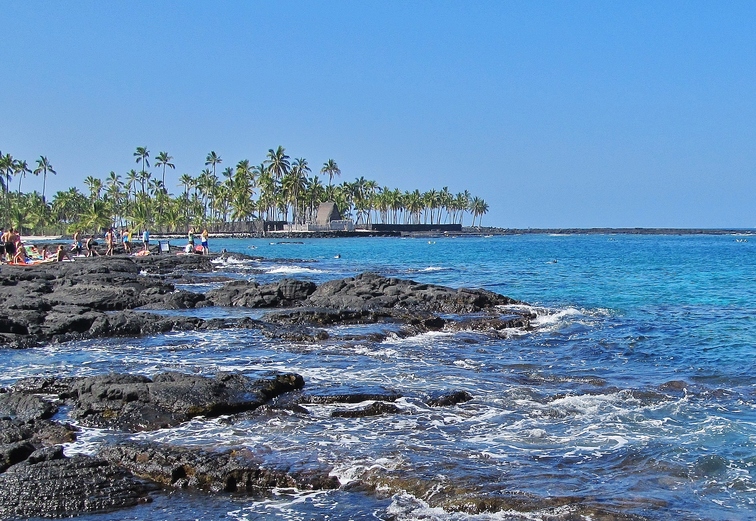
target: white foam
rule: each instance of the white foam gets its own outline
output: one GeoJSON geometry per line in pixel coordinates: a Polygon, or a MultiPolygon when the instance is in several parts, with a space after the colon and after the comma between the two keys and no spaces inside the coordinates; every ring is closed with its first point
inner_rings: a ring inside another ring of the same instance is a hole
{"type": "Polygon", "coordinates": [[[352,351],[356,354],[364,355],[369,356],[380,358],[391,358],[397,355],[399,353],[394,349],[389,348],[383,349],[371,349],[365,346],[358,346],[352,351]]]}
{"type": "Polygon", "coordinates": [[[464,360],[457,360],[453,362],[454,365],[461,368],[475,370],[480,368],[482,365],[477,363],[473,360],[468,359],[464,360]]]}
{"type": "Polygon", "coordinates": [[[390,333],[387,339],[383,340],[384,345],[387,343],[397,345],[414,345],[421,346],[428,345],[440,338],[452,337],[455,333],[436,331],[431,331],[409,337],[403,338],[398,337],[395,333],[390,333]]]}
{"type": "Polygon", "coordinates": [[[575,308],[566,308],[566,309],[554,311],[555,310],[550,310],[546,313],[537,313],[537,317],[531,321],[531,324],[536,327],[541,327],[553,325],[562,322],[569,317],[580,316],[584,314],[579,310],[575,308]]]}
{"type": "Polygon", "coordinates": [[[233,256],[227,257],[219,257],[211,260],[210,262],[217,265],[238,265],[243,266],[260,263],[255,259],[249,259],[237,258],[233,256]]]}
{"type": "Polygon", "coordinates": [[[575,509],[569,506],[563,506],[542,511],[523,512],[511,510],[503,510],[496,512],[485,512],[477,514],[472,514],[464,512],[449,512],[440,507],[432,507],[426,502],[406,492],[402,491],[392,496],[392,502],[386,510],[389,517],[398,521],[538,521],[548,518],[567,516],[575,509]]]}
{"type": "Polygon", "coordinates": [[[367,472],[375,470],[388,471],[393,471],[400,468],[404,465],[404,461],[401,457],[394,458],[382,457],[371,461],[361,460],[335,466],[330,473],[331,476],[335,476],[339,481],[343,485],[360,480],[367,472]]]}
{"type": "Polygon", "coordinates": [[[316,274],[325,273],[324,271],[316,269],[297,266],[290,265],[292,266],[276,266],[265,270],[265,273],[270,274],[316,274]]]}

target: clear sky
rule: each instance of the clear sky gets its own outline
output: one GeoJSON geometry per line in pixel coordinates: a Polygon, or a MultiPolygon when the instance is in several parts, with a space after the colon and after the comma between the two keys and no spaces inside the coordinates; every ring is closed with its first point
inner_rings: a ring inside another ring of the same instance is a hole
{"type": "MultiPolygon", "coordinates": [[[[167,187],[176,194],[181,173],[199,174],[211,149],[222,157],[224,168],[246,158],[259,165],[269,149],[282,145],[291,157],[305,157],[317,172],[328,157],[336,160],[346,181],[362,176],[404,190],[448,187],[454,193],[467,189],[490,203],[482,224],[509,227],[756,227],[756,2],[636,1],[256,1],[6,1],[0,1],[0,151],[30,162],[45,154],[59,173],[48,179],[48,194],[74,185],[86,192],[83,180],[138,168],[132,155],[138,145],[173,155],[176,170],[168,174],[167,187]]],[[[41,178],[28,177],[24,187],[41,189],[41,178]]]]}

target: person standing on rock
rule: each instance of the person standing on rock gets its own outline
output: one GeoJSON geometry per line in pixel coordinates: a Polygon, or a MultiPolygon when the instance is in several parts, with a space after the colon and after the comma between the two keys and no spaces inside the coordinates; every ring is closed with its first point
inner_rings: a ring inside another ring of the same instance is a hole
{"type": "Polygon", "coordinates": [[[195,236],[194,229],[190,228],[188,232],[188,244],[191,248],[192,252],[194,251],[195,240],[195,236]]]}
{"type": "Polygon", "coordinates": [[[109,228],[105,235],[106,245],[107,245],[106,256],[112,256],[114,252],[114,232],[112,228],[109,228]]]}
{"type": "Polygon", "coordinates": [[[129,229],[128,228],[122,232],[122,239],[123,243],[124,251],[127,255],[131,253],[131,233],[129,229]]]}
{"type": "Polygon", "coordinates": [[[3,250],[5,258],[8,262],[12,262],[15,254],[15,246],[11,240],[11,230],[5,230],[0,238],[3,244],[3,250]]]}
{"type": "Polygon", "coordinates": [[[16,234],[14,227],[7,231],[8,235],[5,241],[5,251],[9,262],[14,262],[16,257],[17,249],[17,243],[20,239],[20,235],[16,234]]]}
{"type": "Polygon", "coordinates": [[[208,241],[209,237],[209,234],[206,228],[202,231],[201,237],[202,254],[207,255],[209,254],[209,245],[208,241]]]}
{"type": "Polygon", "coordinates": [[[81,255],[83,247],[81,237],[81,232],[78,230],[74,233],[73,238],[74,243],[73,246],[72,251],[74,251],[77,255],[81,255]]]}
{"type": "Polygon", "coordinates": [[[149,245],[150,241],[149,234],[149,229],[145,228],[142,235],[143,243],[144,247],[143,251],[148,252],[149,250],[149,245]]]}

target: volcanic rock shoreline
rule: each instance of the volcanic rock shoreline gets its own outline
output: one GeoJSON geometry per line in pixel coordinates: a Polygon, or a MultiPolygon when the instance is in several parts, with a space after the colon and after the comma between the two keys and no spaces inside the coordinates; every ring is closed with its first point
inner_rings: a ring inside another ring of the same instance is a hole
{"type": "MultiPolygon", "coordinates": [[[[197,417],[233,417],[265,411],[308,414],[304,405],[373,402],[362,408],[335,409],[332,416],[345,418],[402,413],[394,402],[403,395],[391,389],[355,389],[340,393],[308,392],[303,377],[293,373],[269,373],[252,376],[222,372],[212,377],[166,372],[148,378],[142,375],[114,374],[85,377],[36,377],[19,380],[10,388],[0,389],[0,519],[73,516],[87,512],[104,512],[144,503],[162,486],[206,491],[257,494],[278,487],[327,490],[341,485],[328,469],[266,468],[245,448],[219,452],[157,444],[122,441],[105,446],[95,455],[64,455],[63,444],[76,440],[78,426],[104,428],[125,434],[173,427],[197,417]]],[[[269,337],[290,341],[322,342],[329,339],[328,326],[344,324],[385,323],[393,334],[412,335],[433,330],[472,330],[498,336],[510,328],[529,329],[531,316],[526,312],[503,311],[501,306],[520,303],[491,291],[449,288],[367,273],[318,285],[308,281],[289,279],[266,285],[244,280],[231,281],[204,294],[176,289],[174,284],[214,272],[211,256],[187,256],[103,257],[66,263],[0,267],[0,346],[12,348],[107,337],[152,335],[172,331],[230,328],[257,329],[269,337]],[[144,310],[193,309],[208,306],[238,306],[268,309],[261,320],[243,318],[207,320],[191,316],[167,316],[144,310]]],[[[425,398],[428,407],[446,407],[474,399],[464,391],[454,390],[425,398]]],[[[381,333],[373,333],[372,340],[380,340],[381,333]]]]}
{"type": "Polygon", "coordinates": [[[459,321],[443,319],[442,314],[466,315],[484,312],[489,322],[480,318],[467,324],[467,328],[497,330],[513,327],[528,328],[529,314],[509,314],[504,317],[496,311],[497,306],[518,303],[512,299],[484,290],[454,289],[365,273],[352,278],[327,282],[318,287],[313,282],[289,279],[266,285],[244,280],[233,281],[205,294],[175,289],[174,283],[191,273],[211,273],[214,267],[209,256],[186,256],[102,257],[81,259],[71,263],[50,263],[28,266],[0,266],[0,345],[21,348],[44,343],[121,336],[141,336],[171,331],[232,328],[260,329],[269,336],[295,340],[323,340],[328,334],[311,328],[337,324],[391,322],[407,326],[405,334],[415,334],[423,331],[460,328],[459,321]],[[190,316],[166,316],[143,311],[148,310],[191,309],[208,306],[238,306],[252,308],[274,308],[287,310],[268,314],[262,322],[248,319],[222,320],[205,320],[190,316]]]}

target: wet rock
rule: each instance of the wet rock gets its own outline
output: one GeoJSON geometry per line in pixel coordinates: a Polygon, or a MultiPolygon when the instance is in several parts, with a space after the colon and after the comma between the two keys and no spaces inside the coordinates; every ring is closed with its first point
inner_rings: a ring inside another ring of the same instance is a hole
{"type": "Polygon", "coordinates": [[[337,479],[328,475],[328,470],[314,470],[274,469],[263,467],[250,451],[243,449],[220,453],[206,451],[194,448],[175,447],[170,445],[129,443],[116,446],[107,447],[101,451],[100,456],[113,463],[128,469],[135,474],[167,486],[198,489],[216,492],[238,492],[257,493],[274,488],[327,489],[338,488],[339,483],[337,479]]]}
{"type": "Polygon", "coordinates": [[[445,329],[452,331],[461,331],[465,330],[498,332],[503,330],[516,328],[521,329],[525,329],[530,327],[530,320],[532,317],[525,315],[511,315],[507,316],[495,316],[462,318],[461,320],[448,321],[445,329]]]}
{"type": "Polygon", "coordinates": [[[0,472],[4,472],[10,467],[27,459],[35,450],[34,445],[29,441],[24,440],[6,444],[0,444],[0,472]]]}
{"type": "Polygon", "coordinates": [[[399,332],[400,336],[411,336],[430,331],[471,329],[491,331],[499,331],[509,328],[529,328],[529,317],[525,315],[501,316],[497,314],[489,316],[455,320],[440,317],[436,313],[453,314],[464,314],[477,313],[483,310],[492,314],[499,305],[518,303],[510,298],[485,290],[455,289],[400,279],[383,277],[372,273],[364,273],[355,277],[330,281],[321,285],[296,307],[269,313],[264,317],[267,321],[280,324],[315,324],[320,325],[390,323],[404,324],[399,332]]]}
{"type": "Polygon", "coordinates": [[[316,290],[316,285],[312,282],[286,278],[278,282],[262,286],[252,281],[234,281],[222,287],[210,291],[207,295],[208,300],[219,306],[239,306],[255,308],[284,307],[295,305],[303,301],[316,290]]]}
{"type": "Polygon", "coordinates": [[[362,388],[356,389],[343,388],[345,389],[326,389],[314,391],[297,397],[296,401],[301,404],[326,404],[345,403],[354,404],[368,401],[385,402],[393,402],[403,397],[402,394],[395,391],[381,388],[367,389],[362,388]]]}
{"type": "Polygon", "coordinates": [[[56,445],[54,446],[45,447],[35,450],[26,460],[27,463],[32,464],[44,461],[49,461],[59,459],[64,459],[64,453],[62,445],[56,445]]]}
{"type": "Polygon", "coordinates": [[[426,403],[432,407],[439,407],[452,406],[472,400],[474,398],[469,392],[461,390],[463,391],[457,391],[439,394],[430,398],[426,403]]]}
{"type": "Polygon", "coordinates": [[[323,326],[338,324],[369,324],[393,318],[393,313],[388,311],[365,309],[333,308],[314,307],[316,308],[299,307],[266,314],[265,318],[268,322],[283,324],[317,324],[323,326]]]}
{"type": "MultiPolygon", "coordinates": [[[[197,322],[144,315],[120,315],[116,313],[142,306],[175,309],[196,307],[204,302],[204,295],[175,290],[174,286],[155,278],[141,275],[142,269],[130,257],[87,258],[71,263],[48,263],[31,266],[0,266],[0,341],[19,347],[42,341],[65,341],[73,339],[123,335],[142,335],[174,329],[191,329],[197,327],[197,322]]],[[[165,261],[175,267],[179,261],[165,261]]]]}
{"type": "Polygon", "coordinates": [[[156,288],[150,288],[141,294],[140,303],[140,309],[191,309],[207,305],[206,299],[204,294],[178,290],[167,292],[161,292],[156,288]]]}
{"type": "Polygon", "coordinates": [[[100,315],[90,326],[86,332],[86,337],[123,336],[138,336],[162,333],[170,331],[180,331],[200,329],[204,323],[202,319],[184,316],[175,316],[171,317],[132,311],[124,311],[114,314],[100,315]]]}
{"type": "Polygon", "coordinates": [[[302,377],[295,374],[276,374],[255,380],[239,374],[221,373],[212,378],[173,372],[159,374],[152,380],[145,377],[133,375],[103,375],[81,379],[72,385],[71,416],[86,425],[116,428],[131,431],[150,430],[177,425],[196,416],[213,417],[252,410],[281,394],[302,388],[304,384],[302,377]]]}
{"type": "Polygon", "coordinates": [[[669,381],[665,383],[660,385],[659,388],[662,391],[673,391],[680,392],[685,390],[688,388],[688,384],[683,381],[676,380],[674,381],[669,381]]]}
{"type": "Polygon", "coordinates": [[[212,272],[214,268],[213,260],[219,258],[220,254],[204,255],[188,255],[163,254],[159,255],[155,255],[132,257],[130,258],[139,271],[154,275],[161,275],[172,274],[178,272],[212,272]]]}
{"type": "Polygon", "coordinates": [[[16,381],[11,388],[12,392],[23,393],[51,394],[58,395],[68,392],[71,384],[75,379],[72,377],[62,377],[43,376],[39,377],[32,377],[22,378],[16,381]]]}
{"type": "Polygon", "coordinates": [[[393,403],[375,402],[374,403],[362,408],[356,409],[344,409],[333,411],[331,414],[332,417],[352,418],[357,418],[382,415],[385,414],[394,414],[399,412],[402,410],[393,403]]]}
{"type": "Polygon", "coordinates": [[[279,339],[296,342],[315,342],[325,340],[329,338],[328,332],[322,329],[314,329],[309,327],[297,325],[293,326],[274,324],[246,317],[235,319],[212,319],[203,323],[201,328],[210,330],[234,328],[249,329],[260,330],[267,338],[279,339]]]}
{"type": "Polygon", "coordinates": [[[0,419],[0,444],[10,444],[22,441],[28,441],[32,443],[35,448],[70,442],[76,440],[76,430],[69,425],[46,420],[36,420],[22,421],[5,417],[0,419]]]}
{"type": "Polygon", "coordinates": [[[305,301],[305,306],[355,309],[400,308],[412,311],[438,312],[459,314],[475,312],[499,305],[514,304],[519,302],[509,298],[486,290],[476,289],[456,289],[429,284],[423,284],[410,280],[383,277],[374,273],[364,273],[355,277],[326,282],[317,288],[305,301]]]}
{"type": "Polygon", "coordinates": [[[59,458],[57,453],[39,453],[39,455],[11,467],[0,476],[0,518],[59,517],[68,517],[86,513],[105,512],[136,505],[149,500],[148,492],[155,488],[135,478],[129,473],[101,459],[80,455],[69,458],[59,458]]]}
{"type": "Polygon", "coordinates": [[[36,395],[17,392],[0,394],[0,416],[4,415],[8,415],[20,420],[25,420],[46,419],[50,418],[56,413],[58,409],[57,405],[36,395]]]}
{"type": "Polygon", "coordinates": [[[104,257],[80,259],[72,263],[51,263],[32,266],[0,266],[0,344],[21,348],[40,342],[61,342],[79,339],[119,336],[139,336],[175,330],[213,329],[223,327],[258,328],[269,337],[295,341],[320,341],[329,337],[325,331],[277,327],[346,324],[388,323],[405,325],[401,332],[404,336],[450,328],[482,328],[496,332],[508,327],[528,327],[526,317],[503,317],[464,322],[441,318],[438,313],[465,314],[494,309],[497,305],[515,303],[512,299],[484,290],[455,289],[365,273],[355,277],[328,282],[318,287],[312,282],[292,279],[283,279],[275,283],[263,285],[248,281],[233,281],[204,295],[177,289],[161,275],[213,271],[212,256],[151,255],[143,257],[104,257]],[[194,317],[170,317],[136,313],[132,309],[190,309],[209,305],[272,308],[292,308],[266,315],[266,326],[240,321],[207,321],[194,317]]]}

